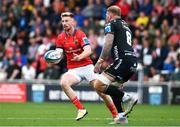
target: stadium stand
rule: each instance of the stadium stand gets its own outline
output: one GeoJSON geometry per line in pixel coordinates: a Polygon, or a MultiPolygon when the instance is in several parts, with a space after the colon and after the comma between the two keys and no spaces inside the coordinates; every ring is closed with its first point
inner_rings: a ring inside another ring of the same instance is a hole
{"type": "MultiPolygon", "coordinates": [[[[57,35],[63,30],[60,21],[60,14],[65,11],[70,11],[74,13],[77,21],[77,27],[82,29],[87,34],[92,46],[93,52],[91,57],[95,63],[99,56],[103,45],[104,36],[103,27],[105,23],[105,13],[106,8],[113,4],[116,5],[122,9],[122,18],[129,24],[134,36],[133,37],[133,45],[138,57],[140,63],[144,69],[144,81],[160,81],[179,80],[180,66],[180,1],[176,0],[97,0],[25,0],[1,0],[0,3],[0,79],[21,79],[26,77],[24,74],[24,68],[28,69],[29,66],[35,68],[30,70],[36,73],[32,78],[58,79],[66,70],[65,60],[61,61],[58,65],[52,66],[47,65],[43,58],[43,55],[47,50],[55,48],[54,46],[57,35]],[[57,71],[56,75],[53,75],[52,71],[57,71]]],[[[139,78],[135,75],[131,80],[136,80],[139,78]]],[[[110,60],[103,64],[107,66],[110,60]]]]}

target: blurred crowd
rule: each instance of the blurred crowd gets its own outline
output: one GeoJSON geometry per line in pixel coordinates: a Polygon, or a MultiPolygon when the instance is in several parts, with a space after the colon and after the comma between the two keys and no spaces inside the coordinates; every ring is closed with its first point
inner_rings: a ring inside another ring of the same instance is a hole
{"type": "MultiPolygon", "coordinates": [[[[106,10],[110,5],[117,5],[122,11],[122,17],[129,25],[133,33],[133,46],[139,61],[139,67],[137,68],[143,69],[144,75],[144,81],[153,81],[160,82],[158,81],[180,80],[180,0],[0,0],[0,80],[5,79],[24,79],[28,80],[33,79],[58,79],[66,70],[67,72],[65,58],[57,65],[49,65],[44,61],[43,56],[47,50],[55,48],[55,41],[57,36],[62,30],[60,15],[62,12],[69,11],[73,12],[75,14],[75,18],[77,22],[77,27],[81,29],[86,33],[93,51],[91,57],[94,63],[96,63],[102,49],[105,37],[104,29],[106,10]]],[[[138,80],[138,75],[134,75],[131,80],[138,80]]],[[[105,67],[110,63],[110,59],[102,65],[105,67]]]]}

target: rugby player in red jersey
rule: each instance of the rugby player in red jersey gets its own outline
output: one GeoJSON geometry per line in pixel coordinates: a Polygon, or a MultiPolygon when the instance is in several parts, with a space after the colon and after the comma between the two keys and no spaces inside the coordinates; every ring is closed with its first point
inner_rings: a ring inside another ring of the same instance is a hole
{"type": "MultiPolygon", "coordinates": [[[[93,70],[94,70],[94,66],[89,56],[90,56],[91,52],[91,48],[89,44],[88,40],[85,34],[80,30],[75,28],[75,21],[73,17],[73,14],[69,12],[65,12],[61,14],[62,24],[64,30],[65,31],[58,35],[58,37],[56,43],[56,50],[63,51],[67,58],[67,66],[68,70],[66,73],[62,75],[60,82],[60,84],[65,93],[69,98],[72,103],[76,106],[78,110],[78,114],[77,115],[76,120],[80,120],[81,119],[88,113],[84,106],[81,104],[74,91],[71,87],[71,86],[76,84],[80,82],[83,78],[90,82],[92,86],[96,78],[96,76],[93,70]]],[[[109,110],[111,111],[113,118],[115,118],[118,114],[113,102],[110,96],[102,93],[97,93],[101,96],[109,110]]]]}

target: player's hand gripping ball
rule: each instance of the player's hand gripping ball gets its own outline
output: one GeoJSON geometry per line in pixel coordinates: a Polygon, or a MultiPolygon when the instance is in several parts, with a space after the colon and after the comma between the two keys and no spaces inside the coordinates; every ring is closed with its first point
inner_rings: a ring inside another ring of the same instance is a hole
{"type": "Polygon", "coordinates": [[[48,64],[49,63],[56,64],[60,62],[62,58],[62,53],[57,50],[51,50],[47,51],[44,55],[44,58],[48,64]]]}

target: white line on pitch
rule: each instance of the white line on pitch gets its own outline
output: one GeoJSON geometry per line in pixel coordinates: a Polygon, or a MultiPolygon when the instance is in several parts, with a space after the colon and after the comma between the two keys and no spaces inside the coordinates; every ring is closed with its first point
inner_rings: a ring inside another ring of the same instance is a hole
{"type": "MultiPolygon", "coordinates": [[[[86,126],[87,125],[83,126],[38,126],[37,124],[37,127],[111,127],[109,126],[94,126],[96,125],[92,126],[88,126],[90,125],[86,126]]],[[[1,127],[36,127],[34,126],[0,126],[1,127]]]]}
{"type": "MultiPolygon", "coordinates": [[[[92,126],[87,125],[89,126],[84,125],[86,126],[35,126],[38,127],[112,127],[110,126],[94,126],[96,125],[92,126]]],[[[1,127],[36,127],[34,126],[0,126],[1,127]]],[[[113,125],[113,127],[114,127],[114,126],[113,125]]],[[[144,126],[143,125],[143,127],[144,127],[144,126]]]]}
{"type": "MultiPolygon", "coordinates": [[[[8,118],[0,118],[0,120],[75,120],[75,118],[18,118],[14,117],[10,117],[8,118]]],[[[112,118],[84,118],[87,120],[112,120],[112,118]]]]}

